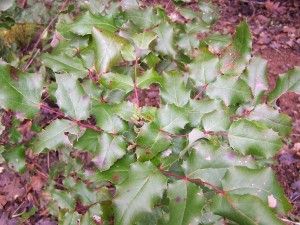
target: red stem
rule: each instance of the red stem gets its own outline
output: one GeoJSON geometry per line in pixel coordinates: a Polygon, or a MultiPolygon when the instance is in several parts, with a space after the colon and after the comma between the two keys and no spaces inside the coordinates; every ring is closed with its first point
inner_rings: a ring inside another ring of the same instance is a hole
{"type": "Polygon", "coordinates": [[[187,137],[189,134],[181,134],[183,135],[173,134],[160,129],[159,131],[164,133],[168,135],[169,136],[181,138],[187,137]]]}
{"type": "Polygon", "coordinates": [[[208,85],[209,84],[205,84],[201,89],[199,92],[194,98],[195,99],[199,98],[200,100],[200,97],[202,94],[206,89],[208,85]]]}
{"type": "Polygon", "coordinates": [[[65,119],[69,120],[77,124],[78,126],[91,129],[97,132],[101,133],[104,131],[100,129],[93,125],[83,123],[77,120],[67,116],[64,113],[56,111],[49,107],[45,105],[41,104],[40,107],[41,108],[48,111],[56,114],[64,118],[65,119]]]}
{"type": "Polygon", "coordinates": [[[253,109],[249,110],[245,110],[244,113],[243,113],[240,115],[234,115],[231,117],[232,119],[237,118],[242,118],[250,114],[253,110],[253,109]]]}
{"type": "Polygon", "coordinates": [[[209,131],[204,131],[204,134],[213,135],[226,136],[228,136],[228,133],[215,132],[209,131]]]}

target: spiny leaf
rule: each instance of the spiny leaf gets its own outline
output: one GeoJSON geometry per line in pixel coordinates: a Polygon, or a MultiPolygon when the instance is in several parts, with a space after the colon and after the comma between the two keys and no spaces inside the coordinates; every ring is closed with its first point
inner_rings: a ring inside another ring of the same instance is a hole
{"type": "Polygon", "coordinates": [[[249,194],[241,195],[228,194],[226,197],[219,194],[213,198],[212,210],[216,214],[229,219],[239,224],[248,225],[284,225],[284,223],[276,217],[270,208],[259,198],[249,194]]]}
{"type": "Polygon", "coordinates": [[[115,225],[130,225],[141,219],[145,214],[150,213],[153,209],[154,205],[160,197],[161,198],[163,193],[166,188],[166,184],[167,178],[163,176],[160,172],[150,161],[143,163],[139,163],[139,162],[132,164],[128,175],[128,179],[120,185],[117,185],[116,194],[115,198],[113,200],[115,211],[115,225]]]}
{"type": "Polygon", "coordinates": [[[177,43],[180,48],[183,49],[185,54],[188,54],[186,55],[192,54],[193,50],[199,46],[199,42],[200,42],[196,35],[195,35],[192,33],[181,33],[178,38],[178,43],[177,43]]]}
{"type": "Polygon", "coordinates": [[[209,46],[209,49],[213,52],[219,52],[221,51],[229,45],[232,41],[232,37],[229,35],[222,35],[217,33],[213,33],[204,39],[205,43],[209,46]]]}
{"type": "Polygon", "coordinates": [[[220,60],[222,73],[228,75],[238,75],[242,73],[250,59],[251,55],[251,47],[252,43],[251,38],[251,33],[246,21],[244,21],[237,27],[237,31],[233,42],[232,45],[227,48],[222,56],[220,60]]]}
{"type": "Polygon", "coordinates": [[[215,132],[222,131],[227,131],[230,126],[231,122],[230,117],[230,113],[228,108],[226,107],[222,107],[222,108],[220,111],[219,109],[209,113],[205,114],[202,118],[203,128],[204,126],[205,131],[211,131],[215,132]]]}
{"type": "Polygon", "coordinates": [[[216,98],[222,100],[225,104],[226,106],[230,105],[234,105],[239,103],[243,103],[251,100],[252,98],[250,89],[246,82],[237,77],[222,76],[218,76],[216,81],[208,85],[206,91],[207,95],[211,98],[216,98]]]}
{"type": "Polygon", "coordinates": [[[114,113],[116,114],[124,120],[126,121],[130,121],[134,115],[138,110],[136,106],[136,105],[131,102],[127,101],[124,101],[119,104],[116,104],[114,107],[114,113]]]}
{"type": "Polygon", "coordinates": [[[137,80],[137,87],[140,88],[148,88],[150,84],[155,83],[162,83],[162,79],[154,69],[149,69],[151,70],[147,70],[143,75],[138,77],[137,80]]]}
{"type": "Polygon", "coordinates": [[[108,170],[117,160],[121,158],[125,155],[126,151],[126,142],[122,136],[117,136],[105,133],[100,133],[89,129],[75,142],[74,147],[84,151],[88,151],[92,153],[94,158],[92,160],[99,170],[102,171],[108,170]]]}
{"type": "Polygon", "coordinates": [[[59,207],[64,208],[71,210],[74,210],[75,208],[76,201],[72,196],[70,192],[61,190],[54,189],[50,191],[52,197],[57,203],[59,207]]]}
{"type": "Polygon", "coordinates": [[[72,74],[78,78],[82,78],[87,77],[88,73],[87,69],[84,68],[80,59],[63,54],[64,55],[56,55],[45,54],[42,58],[44,59],[45,63],[46,66],[50,68],[55,72],[64,72],[72,74]]]}
{"type": "Polygon", "coordinates": [[[185,87],[185,85],[183,81],[183,77],[179,74],[175,72],[165,73],[164,71],[163,76],[162,82],[161,84],[160,95],[164,103],[172,103],[178,106],[182,106],[186,104],[190,99],[190,91],[189,89],[185,87]]]}
{"type": "Polygon", "coordinates": [[[148,49],[151,42],[157,38],[157,34],[155,32],[149,31],[144,31],[143,33],[135,34],[132,38],[132,39],[137,47],[140,49],[148,49]]]}
{"type": "Polygon", "coordinates": [[[277,133],[272,130],[267,128],[263,123],[250,121],[246,119],[239,119],[241,120],[234,121],[230,127],[228,133],[228,137],[230,146],[236,151],[242,154],[251,154],[261,156],[265,158],[269,158],[275,155],[282,146],[282,142],[280,138],[277,133]]]}
{"type": "Polygon", "coordinates": [[[131,8],[126,7],[125,12],[125,18],[132,21],[137,27],[141,29],[145,29],[150,28],[156,26],[159,22],[159,20],[155,14],[154,11],[153,7],[147,7],[146,9],[142,9],[137,7],[129,7],[131,8]]]}
{"type": "Polygon", "coordinates": [[[0,81],[1,85],[0,94],[0,107],[7,109],[13,110],[19,112],[24,112],[27,118],[31,118],[39,112],[39,107],[42,90],[43,80],[41,75],[24,73],[9,65],[0,60],[0,81]]]}
{"type": "Polygon", "coordinates": [[[253,100],[255,105],[260,103],[263,95],[266,90],[268,89],[267,70],[267,62],[266,60],[259,57],[253,57],[250,61],[250,62],[245,72],[241,77],[251,88],[253,95],[254,99],[253,100]]]}
{"type": "Polygon", "coordinates": [[[184,127],[188,122],[188,115],[187,115],[185,110],[184,109],[172,104],[168,104],[158,110],[158,121],[157,121],[161,130],[172,133],[175,133],[179,131],[184,128],[184,127]]]}
{"type": "Polygon", "coordinates": [[[276,205],[275,209],[277,213],[284,214],[292,208],[289,203],[284,196],[283,190],[281,189],[271,168],[251,169],[244,167],[235,167],[228,170],[223,179],[222,182],[223,189],[226,190],[226,193],[243,195],[246,194],[250,194],[261,198],[264,202],[268,202],[268,196],[274,196],[276,200],[276,205]]]}
{"type": "Polygon", "coordinates": [[[265,104],[261,104],[263,105],[259,105],[246,117],[250,119],[250,120],[259,121],[263,123],[268,127],[279,133],[282,137],[284,137],[291,133],[292,129],[291,130],[292,122],[292,121],[290,117],[285,114],[279,113],[278,111],[271,107],[265,104]]]}
{"type": "Polygon", "coordinates": [[[122,37],[118,36],[113,33],[107,31],[101,30],[98,29],[94,27],[92,31],[93,40],[94,42],[95,62],[95,66],[98,73],[103,73],[108,71],[111,67],[116,65],[116,64],[122,60],[121,53],[122,46],[129,44],[128,40],[122,37]]]}
{"type": "MultiPolygon", "coordinates": [[[[24,146],[20,145],[15,147],[9,151],[6,151],[2,153],[2,156],[6,162],[7,163],[16,171],[22,174],[26,171],[27,166],[26,161],[25,150],[24,146]]],[[[1,149],[0,152],[1,154],[1,149]]],[[[0,160],[1,162],[1,157],[0,160]]]]}
{"type": "Polygon", "coordinates": [[[172,27],[168,22],[163,22],[165,23],[162,23],[156,28],[154,30],[158,35],[157,42],[157,46],[156,44],[155,50],[159,52],[160,54],[164,55],[168,55],[173,58],[175,58],[176,52],[174,42],[174,31],[172,27]]]}
{"type": "Polygon", "coordinates": [[[153,158],[156,154],[163,151],[167,149],[171,143],[171,138],[164,133],[159,130],[159,126],[157,124],[151,123],[147,123],[141,128],[137,137],[137,144],[143,149],[139,150],[145,154],[139,153],[140,157],[140,159],[143,155],[142,160],[145,160],[145,158],[149,159],[153,158]]]}
{"type": "Polygon", "coordinates": [[[252,168],[256,165],[255,164],[253,158],[249,157],[243,157],[235,153],[225,146],[221,146],[215,145],[211,142],[204,139],[201,139],[198,143],[193,146],[189,155],[188,156],[187,160],[184,161],[182,166],[184,170],[185,175],[190,178],[196,179],[200,179],[204,181],[208,182],[218,187],[221,187],[221,180],[225,174],[228,169],[235,166],[246,166],[252,168]]]}
{"type": "Polygon", "coordinates": [[[202,47],[198,55],[199,56],[196,56],[188,66],[190,74],[190,77],[194,80],[196,85],[198,86],[202,86],[207,84],[213,82],[219,74],[219,61],[218,57],[214,55],[206,49],[202,47]]]}
{"type": "Polygon", "coordinates": [[[97,28],[111,32],[116,32],[117,28],[114,23],[114,19],[110,16],[103,16],[100,14],[93,14],[88,11],[87,12],[78,18],[77,18],[75,22],[69,24],[69,30],[74,33],[81,35],[85,35],[93,33],[92,32],[93,27],[97,27],[97,28]]]}
{"type": "Polygon", "coordinates": [[[73,134],[79,134],[80,131],[78,127],[74,122],[66,120],[61,120],[57,119],[48,126],[47,126],[45,130],[38,135],[37,141],[34,145],[33,150],[34,154],[38,154],[42,152],[45,148],[50,149],[58,149],[63,146],[70,146],[72,145],[68,138],[65,134],[67,132],[73,134]]]}
{"type": "Polygon", "coordinates": [[[113,106],[105,103],[94,103],[92,107],[92,112],[96,119],[96,123],[100,128],[109,133],[115,134],[117,133],[126,131],[128,128],[128,124],[127,124],[120,118],[115,114],[113,110],[113,106]]]}
{"type": "Polygon", "coordinates": [[[273,102],[278,99],[281,95],[287,92],[294,92],[299,94],[300,92],[300,67],[293,67],[295,68],[285,74],[279,75],[279,76],[276,82],[276,86],[268,96],[267,100],[269,101],[267,102],[273,102]]]}
{"type": "Polygon", "coordinates": [[[55,93],[55,96],[57,100],[57,103],[66,115],[77,120],[82,120],[87,119],[90,115],[90,100],[88,95],[84,91],[78,80],[75,77],[68,74],[56,74],[55,76],[58,87],[55,93]]]}
{"type": "Polygon", "coordinates": [[[170,225],[198,225],[201,215],[201,211],[205,204],[205,199],[200,187],[192,183],[181,180],[178,180],[173,183],[168,185],[168,191],[167,189],[168,197],[170,200],[170,219],[168,223],[170,225]]]}

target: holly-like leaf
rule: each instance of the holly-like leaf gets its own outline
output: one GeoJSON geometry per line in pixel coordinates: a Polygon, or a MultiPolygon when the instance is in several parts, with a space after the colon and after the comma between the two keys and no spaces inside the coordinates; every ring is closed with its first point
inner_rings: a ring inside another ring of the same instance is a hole
{"type": "Polygon", "coordinates": [[[168,224],[171,225],[198,225],[201,215],[201,211],[205,204],[205,199],[200,187],[192,183],[181,180],[178,180],[173,183],[168,185],[168,191],[167,189],[168,197],[170,200],[170,218],[168,224]]]}
{"type": "Polygon", "coordinates": [[[154,123],[147,123],[141,128],[137,137],[137,143],[140,148],[141,146],[141,149],[139,153],[139,155],[143,155],[145,156],[141,158],[144,158],[150,159],[152,158],[157,154],[167,149],[171,143],[171,139],[168,135],[163,132],[160,131],[158,125],[154,123]],[[140,153],[144,151],[144,154],[140,153]]]}
{"type": "Polygon", "coordinates": [[[209,113],[205,114],[202,118],[202,123],[205,130],[206,131],[211,131],[215,132],[222,131],[227,131],[230,126],[231,122],[229,109],[226,107],[222,107],[222,108],[220,111],[219,109],[209,113]]]}
{"type": "Polygon", "coordinates": [[[78,80],[75,77],[68,74],[56,74],[56,82],[58,87],[55,93],[55,96],[57,100],[57,103],[66,115],[77,120],[82,120],[87,119],[90,115],[90,100],[88,95],[84,91],[78,80]]]}
{"type": "Polygon", "coordinates": [[[190,91],[187,87],[186,89],[183,79],[183,77],[179,74],[175,72],[165,73],[164,71],[162,82],[161,81],[160,95],[164,103],[172,103],[178,106],[182,106],[186,104],[190,99],[190,91]]]}
{"type": "Polygon", "coordinates": [[[218,76],[216,81],[212,83],[210,83],[207,87],[206,92],[209,97],[213,99],[216,98],[222,100],[225,104],[226,106],[230,105],[234,105],[239,103],[243,103],[251,100],[252,98],[250,89],[246,82],[242,80],[237,77],[222,76],[218,76]]]}
{"type": "Polygon", "coordinates": [[[225,174],[228,169],[235,166],[246,166],[252,168],[255,166],[253,158],[249,156],[243,157],[235,153],[225,146],[221,147],[210,142],[202,138],[197,144],[193,146],[187,160],[184,161],[182,166],[184,170],[185,175],[190,178],[196,179],[200,179],[206,182],[208,182],[220,188],[221,188],[221,180],[225,174]]]}
{"type": "Polygon", "coordinates": [[[158,121],[157,121],[161,130],[172,133],[176,133],[182,129],[183,129],[185,125],[189,122],[188,120],[188,116],[185,110],[184,109],[172,104],[168,104],[158,110],[158,121]]]}
{"type": "Polygon", "coordinates": [[[230,219],[238,224],[251,225],[284,225],[284,223],[276,217],[270,208],[259,198],[252,195],[247,194],[243,195],[239,195],[229,194],[225,196],[218,194],[213,199],[212,209],[214,213],[223,217],[230,219]]]}
{"type": "Polygon", "coordinates": [[[121,159],[117,161],[111,166],[109,170],[103,171],[98,170],[100,169],[96,169],[92,171],[87,170],[82,174],[79,176],[91,182],[97,182],[101,181],[106,180],[114,184],[119,184],[124,183],[122,182],[126,180],[128,173],[131,164],[135,162],[136,159],[132,156],[126,155],[121,159]]]}
{"type": "Polygon", "coordinates": [[[121,51],[122,47],[130,43],[129,42],[128,40],[122,37],[118,36],[113,33],[104,30],[100,30],[94,27],[92,31],[93,41],[94,45],[95,59],[95,66],[98,73],[102,73],[106,72],[113,66],[114,66],[122,60],[121,51]]]}
{"type": "Polygon", "coordinates": [[[80,35],[84,35],[91,34],[94,26],[102,30],[108,31],[110,32],[114,32],[118,29],[117,28],[114,23],[114,19],[110,16],[106,15],[107,16],[103,16],[100,14],[93,14],[88,11],[87,12],[78,18],[77,18],[75,22],[68,24],[69,29],[66,29],[76,34],[80,35]]]}
{"type": "Polygon", "coordinates": [[[251,154],[261,156],[265,158],[269,158],[275,155],[280,148],[282,147],[282,143],[281,139],[277,133],[272,130],[267,128],[263,123],[250,121],[246,119],[239,119],[241,120],[234,121],[230,127],[228,133],[228,137],[230,146],[236,151],[242,154],[251,154]]]}
{"type": "MultiPolygon", "coordinates": [[[[2,153],[2,156],[6,162],[7,163],[16,171],[19,173],[23,174],[26,170],[27,166],[25,158],[25,150],[24,146],[20,145],[21,146],[16,146],[16,147],[9,151],[6,151],[2,153]]],[[[0,152],[1,154],[1,149],[0,152]]],[[[1,162],[1,157],[0,160],[1,162]]]]}
{"type": "Polygon", "coordinates": [[[70,211],[75,209],[76,201],[74,197],[73,198],[70,192],[56,189],[54,189],[50,191],[51,195],[51,197],[55,200],[59,207],[65,209],[69,209],[70,211]]]}
{"type": "Polygon", "coordinates": [[[115,134],[117,133],[126,131],[128,128],[128,124],[125,123],[122,119],[117,116],[114,112],[113,106],[105,103],[94,103],[92,107],[92,112],[96,119],[96,123],[100,128],[109,133],[115,134]]]}
{"type": "Polygon", "coordinates": [[[114,106],[114,110],[115,114],[116,114],[124,120],[126,121],[130,121],[134,115],[138,110],[136,106],[136,105],[131,102],[127,101],[124,101],[114,106]]]}
{"type": "Polygon", "coordinates": [[[158,35],[157,42],[157,46],[156,44],[155,50],[159,52],[159,53],[163,55],[167,55],[173,58],[175,58],[176,52],[174,42],[174,32],[173,27],[167,22],[163,22],[165,23],[162,23],[156,28],[154,30],[158,35]]]}
{"type": "Polygon", "coordinates": [[[63,54],[64,55],[54,55],[46,54],[41,58],[43,58],[46,66],[50,68],[55,72],[65,72],[73,75],[77,77],[78,78],[83,78],[87,76],[88,75],[88,71],[83,66],[81,60],[75,57],[71,57],[67,55],[63,54]]]}
{"type": "Polygon", "coordinates": [[[254,99],[254,103],[255,105],[260,103],[263,95],[266,90],[268,90],[267,69],[267,62],[266,60],[259,57],[253,57],[250,61],[250,62],[245,72],[241,77],[251,88],[253,95],[254,99]]]}
{"type": "Polygon", "coordinates": [[[149,31],[143,31],[145,32],[133,35],[132,39],[137,47],[140,49],[148,49],[151,42],[157,38],[157,34],[155,32],[149,31]]]}
{"type": "Polygon", "coordinates": [[[284,214],[292,208],[289,203],[284,196],[283,190],[281,189],[271,168],[251,169],[244,167],[235,167],[228,170],[222,181],[222,185],[224,190],[226,190],[226,193],[242,195],[246,194],[250,194],[261,198],[264,202],[268,202],[268,196],[274,196],[276,202],[275,209],[277,213],[284,214]]]}
{"type": "Polygon", "coordinates": [[[123,91],[126,93],[128,93],[134,90],[134,83],[132,78],[131,77],[131,76],[121,74],[111,73],[105,73],[100,79],[100,83],[102,84],[109,89],[113,90],[115,89],[123,91]]]}
{"type": "Polygon", "coordinates": [[[259,121],[263,123],[268,127],[279,133],[282,137],[284,137],[291,133],[292,129],[291,130],[292,125],[292,121],[290,117],[285,114],[279,113],[278,111],[271,107],[265,104],[261,104],[263,105],[259,105],[246,117],[252,120],[259,121]]]}
{"type": "Polygon", "coordinates": [[[154,69],[149,69],[151,70],[148,70],[141,76],[137,78],[137,87],[140,88],[148,88],[150,84],[155,83],[162,83],[162,79],[154,69]]]}
{"type": "Polygon", "coordinates": [[[220,60],[222,73],[228,75],[237,75],[241,74],[244,70],[251,57],[251,47],[252,49],[251,33],[246,21],[243,21],[237,28],[236,34],[233,42],[225,51],[220,60]]]}
{"type": "Polygon", "coordinates": [[[295,68],[286,73],[279,76],[276,82],[276,86],[268,96],[267,100],[269,101],[267,102],[273,102],[278,99],[281,95],[287,92],[294,92],[299,94],[300,92],[300,67],[293,67],[295,68]]]}
{"type": "Polygon", "coordinates": [[[206,49],[202,47],[198,55],[199,56],[196,56],[188,66],[190,74],[190,76],[194,81],[197,86],[203,86],[214,81],[219,74],[219,61],[218,57],[213,54],[206,49]]]}
{"type": "Polygon", "coordinates": [[[191,54],[195,48],[197,48],[199,46],[199,42],[200,42],[196,35],[195,35],[192,33],[182,33],[179,35],[178,42],[178,46],[182,49],[183,49],[185,54],[191,54]]]}
{"type": "Polygon", "coordinates": [[[115,210],[115,225],[130,225],[141,219],[145,214],[150,213],[153,209],[154,205],[158,199],[162,197],[163,193],[166,188],[166,184],[167,178],[160,173],[160,172],[151,162],[147,161],[148,162],[142,163],[137,162],[131,165],[129,172],[128,177],[122,184],[116,186],[116,195],[113,201],[114,206],[115,210]]]}
{"type": "Polygon", "coordinates": [[[148,7],[144,9],[142,9],[136,6],[130,7],[128,8],[127,6],[125,9],[125,18],[131,21],[139,28],[141,29],[145,29],[150,28],[155,26],[159,23],[159,19],[158,18],[155,14],[153,8],[154,7],[148,7]]]}
{"type": "Polygon", "coordinates": [[[94,158],[92,160],[99,170],[102,171],[108,170],[117,160],[121,158],[125,155],[126,151],[126,143],[123,137],[121,136],[104,133],[100,133],[93,130],[89,129],[74,143],[74,147],[84,151],[88,151],[92,153],[94,158]]]}
{"type": "Polygon", "coordinates": [[[229,35],[222,35],[217,33],[213,33],[204,39],[205,43],[209,46],[209,49],[213,52],[219,52],[221,51],[229,45],[232,41],[232,37],[229,35]]]}
{"type": "Polygon", "coordinates": [[[125,44],[127,45],[123,45],[121,49],[121,54],[123,58],[124,59],[128,61],[132,61],[136,59],[137,56],[135,50],[134,46],[130,44],[125,44]]]}
{"type": "Polygon", "coordinates": [[[0,92],[0,107],[9,110],[13,110],[19,112],[24,112],[27,118],[31,118],[39,112],[39,106],[41,99],[42,88],[43,82],[42,76],[37,74],[33,74],[23,73],[0,60],[0,81],[1,85],[0,92]]]}
{"type": "Polygon", "coordinates": [[[217,100],[212,100],[200,101],[192,99],[189,102],[189,103],[186,108],[186,110],[189,115],[189,122],[193,127],[197,127],[201,125],[201,121],[203,116],[205,113],[209,113],[215,110],[221,110],[222,106],[221,102],[217,100]]]}
{"type": "Polygon", "coordinates": [[[72,145],[68,138],[65,134],[67,132],[73,134],[79,134],[80,131],[76,123],[66,120],[61,120],[57,119],[48,126],[47,126],[45,130],[38,135],[37,141],[34,145],[33,150],[34,154],[38,154],[42,152],[45,148],[50,149],[58,149],[61,147],[66,146],[70,146],[72,145]]]}

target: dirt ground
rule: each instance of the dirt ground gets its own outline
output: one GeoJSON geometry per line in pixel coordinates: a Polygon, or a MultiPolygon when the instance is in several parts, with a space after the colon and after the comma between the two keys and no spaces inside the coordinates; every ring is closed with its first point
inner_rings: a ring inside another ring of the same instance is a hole
{"type": "MultiPolygon", "coordinates": [[[[271,91],[274,86],[278,75],[286,72],[294,66],[300,66],[300,1],[294,0],[267,1],[263,0],[213,0],[213,2],[220,10],[221,17],[214,27],[214,30],[223,33],[227,33],[234,34],[235,28],[243,19],[247,19],[251,29],[253,37],[253,54],[262,56],[269,62],[268,77],[271,91]]],[[[48,201],[48,196],[42,192],[48,178],[47,169],[42,166],[32,173],[31,167],[45,164],[46,160],[33,158],[29,165],[29,169],[25,174],[21,176],[0,166],[0,225],[14,225],[20,223],[20,218],[19,214],[25,211],[29,211],[35,205],[44,208],[48,201]]],[[[289,93],[282,96],[277,102],[282,111],[292,117],[293,121],[293,133],[285,141],[285,146],[275,157],[278,163],[273,166],[280,184],[284,189],[285,195],[293,205],[293,209],[289,216],[296,221],[300,221],[300,121],[300,95],[289,93]]],[[[29,220],[20,224],[53,225],[58,223],[50,216],[46,210],[40,210],[29,220]]],[[[157,105],[159,100],[158,92],[158,88],[154,86],[147,91],[140,93],[144,103],[150,105],[157,105]]],[[[171,1],[160,1],[164,6],[168,5],[168,12],[174,11],[174,5],[168,3],[171,1]]],[[[7,121],[11,115],[7,114],[7,121]]]]}

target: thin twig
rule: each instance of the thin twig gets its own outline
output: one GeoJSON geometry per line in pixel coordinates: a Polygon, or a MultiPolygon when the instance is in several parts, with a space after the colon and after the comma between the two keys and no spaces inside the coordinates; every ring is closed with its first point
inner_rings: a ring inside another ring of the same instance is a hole
{"type": "Polygon", "coordinates": [[[199,92],[194,98],[195,99],[199,98],[199,100],[202,94],[206,89],[208,85],[209,84],[205,84],[201,89],[199,92]]]}
{"type": "Polygon", "coordinates": [[[189,134],[181,134],[183,135],[177,134],[173,134],[160,129],[159,131],[164,133],[168,135],[169,136],[175,137],[182,138],[189,136],[189,134]]]}

